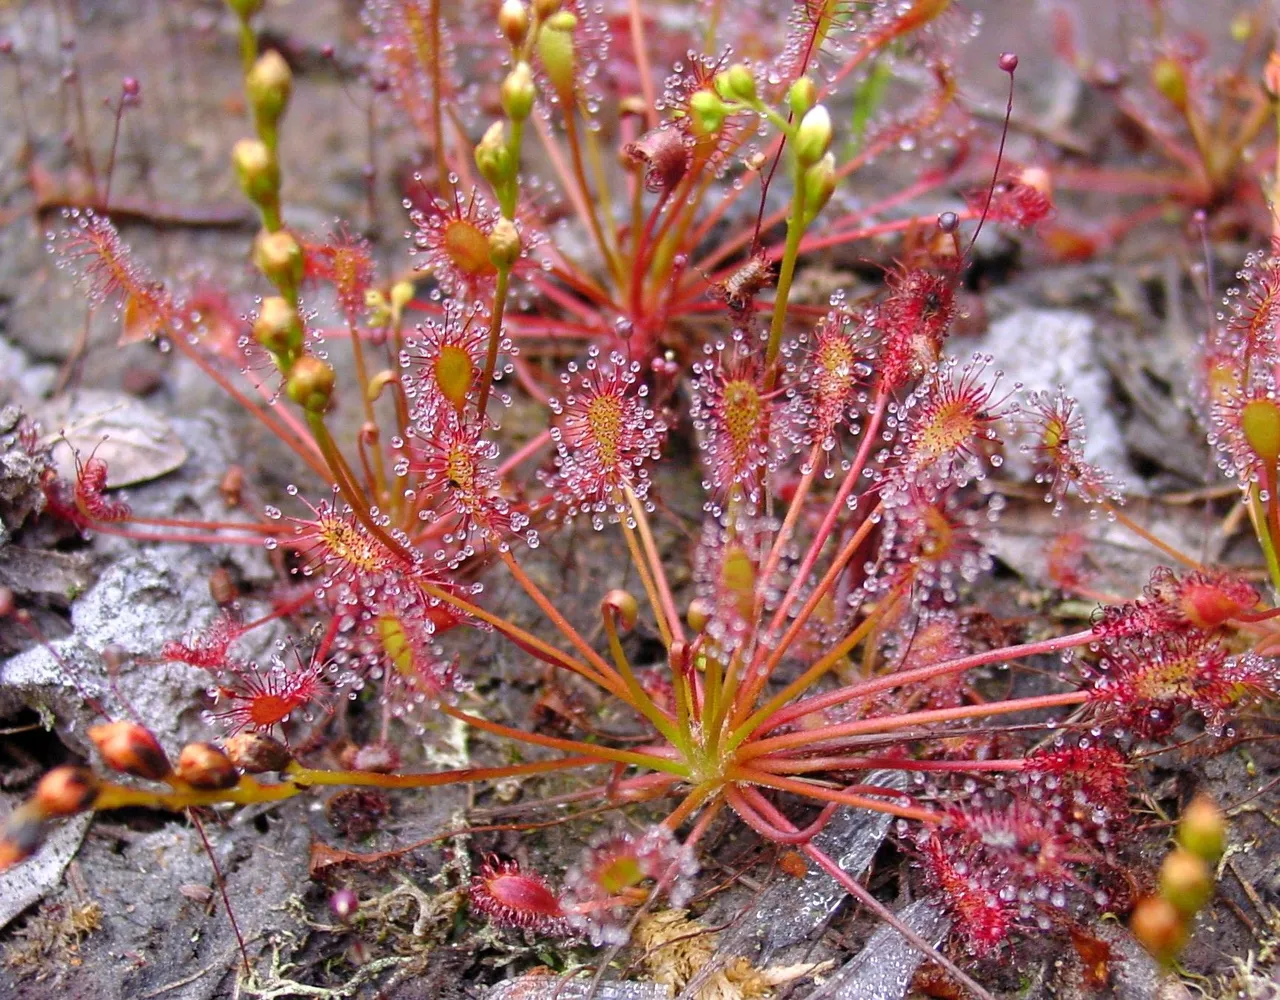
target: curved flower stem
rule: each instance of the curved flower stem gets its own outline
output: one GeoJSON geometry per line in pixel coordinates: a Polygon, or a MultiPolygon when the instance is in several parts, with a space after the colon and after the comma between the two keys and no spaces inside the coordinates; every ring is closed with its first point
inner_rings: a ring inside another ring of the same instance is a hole
{"type": "Polygon", "coordinates": [[[501,337],[502,324],[509,284],[510,268],[506,266],[498,266],[497,275],[484,369],[481,377],[477,407],[479,415],[483,419],[485,415],[495,373],[501,337]]]}
{"type": "Polygon", "coordinates": [[[669,650],[672,640],[672,635],[662,603],[661,599],[650,573],[647,560],[635,536],[635,530],[624,518],[622,522],[623,534],[631,557],[649,601],[663,645],[669,650]]]}
{"type": "Polygon", "coordinates": [[[761,619],[764,595],[781,559],[783,549],[790,537],[813,482],[822,447],[822,441],[815,441],[794,494],[788,507],[787,514],[774,540],[759,577],[760,592],[756,596],[756,617],[761,619]]]}
{"type": "Polygon", "coordinates": [[[770,391],[775,387],[777,380],[776,360],[781,347],[787,312],[787,306],[799,253],[800,241],[805,229],[804,214],[805,182],[798,169],[795,177],[791,209],[787,222],[786,242],[777,283],[773,312],[764,362],[766,371],[765,391],[770,391]]]}
{"type": "Polygon", "coordinates": [[[808,773],[853,770],[895,770],[919,772],[1012,772],[1028,770],[1028,759],[961,760],[918,760],[906,758],[889,758],[859,754],[792,758],[774,757],[756,758],[752,768],[772,774],[796,775],[808,773]]]}
{"type": "Polygon", "coordinates": [[[640,685],[621,645],[612,609],[605,606],[602,617],[607,639],[618,670],[631,696],[631,706],[640,712],[674,745],[680,748],[687,758],[689,748],[683,734],[657,706],[640,685]]]}
{"type": "Polygon", "coordinates": [[[499,546],[498,553],[514,579],[570,644],[580,652],[598,675],[598,683],[625,699],[625,685],[616,672],[564,617],[555,606],[526,574],[507,548],[499,546]]]}
{"type": "Polygon", "coordinates": [[[655,542],[644,506],[629,485],[624,485],[624,490],[635,519],[637,528],[650,564],[652,577],[668,620],[668,626],[674,641],[684,641],[684,634],[680,616],[676,608],[660,555],[655,542]]]}

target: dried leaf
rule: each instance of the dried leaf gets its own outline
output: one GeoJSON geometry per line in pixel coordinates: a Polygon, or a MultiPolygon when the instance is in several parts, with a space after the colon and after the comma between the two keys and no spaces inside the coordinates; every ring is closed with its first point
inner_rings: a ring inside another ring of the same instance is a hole
{"type": "Polygon", "coordinates": [[[107,464],[109,489],[153,480],[179,468],[187,458],[187,450],[168,421],[136,398],[125,394],[99,390],[85,390],[51,402],[37,417],[54,444],[54,456],[60,476],[70,481],[75,479],[74,449],[83,461],[92,453],[107,464]]]}

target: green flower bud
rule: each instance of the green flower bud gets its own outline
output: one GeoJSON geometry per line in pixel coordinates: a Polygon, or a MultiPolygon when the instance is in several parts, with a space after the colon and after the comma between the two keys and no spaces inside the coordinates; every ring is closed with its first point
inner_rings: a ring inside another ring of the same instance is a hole
{"type": "Polygon", "coordinates": [[[474,156],[479,172],[496,190],[515,177],[515,163],[507,144],[504,122],[498,121],[491,125],[475,148],[474,156]]]}
{"type": "Polygon", "coordinates": [[[1207,862],[1214,863],[1221,857],[1226,848],[1227,826],[1225,816],[1215,802],[1206,795],[1202,794],[1193,799],[1184,810],[1179,822],[1177,838],[1182,846],[1207,862]]]}
{"type": "Polygon", "coordinates": [[[303,324],[295,306],[283,297],[271,296],[263,300],[259,314],[252,327],[253,339],[279,359],[289,359],[301,351],[303,343],[303,324]]]}
{"type": "Polygon", "coordinates": [[[788,93],[788,104],[793,114],[798,118],[802,118],[814,105],[817,99],[817,87],[812,79],[806,76],[798,79],[793,83],[788,93]]]}
{"type": "Polygon", "coordinates": [[[1167,900],[1185,917],[1190,917],[1204,905],[1212,895],[1214,887],[1213,878],[1204,860],[1187,850],[1179,847],[1165,857],[1160,873],[1160,895],[1167,900]]]}
{"type": "Polygon", "coordinates": [[[255,122],[261,130],[274,128],[285,111],[291,94],[292,82],[291,70],[282,56],[272,48],[261,55],[247,75],[245,81],[245,88],[253,111],[255,122]]]}
{"type": "Polygon", "coordinates": [[[728,112],[722,100],[710,90],[697,90],[689,99],[690,116],[698,131],[704,135],[714,134],[720,131],[728,112]]]}
{"type": "Polygon", "coordinates": [[[494,225],[487,239],[490,259],[495,267],[505,270],[510,269],[520,257],[522,246],[520,235],[515,223],[508,219],[502,217],[494,225]]]}
{"type": "Polygon", "coordinates": [[[274,205],[278,196],[280,177],[278,164],[265,143],[258,139],[245,138],[238,141],[233,148],[232,159],[240,184],[246,195],[258,207],[274,205]]]}
{"type": "Polygon", "coordinates": [[[286,382],[285,388],[287,396],[309,413],[323,413],[328,409],[335,382],[335,373],[331,366],[312,355],[304,355],[295,362],[286,382]]]}
{"type": "Polygon", "coordinates": [[[575,91],[576,60],[574,38],[577,20],[574,15],[566,11],[559,11],[546,20],[538,34],[537,42],[538,54],[548,78],[557,95],[566,106],[572,103],[575,91]]]}
{"type": "Polygon", "coordinates": [[[277,288],[294,291],[303,280],[305,263],[302,250],[296,239],[286,230],[271,232],[264,229],[255,238],[252,255],[255,265],[277,288]]]}
{"type": "Polygon", "coordinates": [[[1180,112],[1185,112],[1188,104],[1188,93],[1186,76],[1182,67],[1172,56],[1162,56],[1153,62],[1150,73],[1152,82],[1158,92],[1163,96],[1180,112]]]}
{"type": "Polygon", "coordinates": [[[829,113],[824,105],[814,105],[802,118],[796,134],[793,150],[797,161],[802,168],[812,167],[823,157],[831,144],[833,132],[829,113]]]}
{"type": "Polygon", "coordinates": [[[804,222],[806,226],[819,214],[829,201],[833,194],[836,186],[836,176],[834,154],[828,151],[819,161],[805,171],[803,176],[804,192],[804,222]]]}
{"type": "Polygon", "coordinates": [[[727,83],[730,93],[742,102],[750,104],[755,102],[757,95],[756,82],[753,74],[746,65],[739,63],[733,65],[726,71],[727,83]]]}
{"type": "Polygon", "coordinates": [[[500,95],[503,109],[508,118],[515,122],[524,121],[530,115],[536,96],[536,90],[531,69],[528,63],[521,61],[508,74],[502,85],[500,95]]]}

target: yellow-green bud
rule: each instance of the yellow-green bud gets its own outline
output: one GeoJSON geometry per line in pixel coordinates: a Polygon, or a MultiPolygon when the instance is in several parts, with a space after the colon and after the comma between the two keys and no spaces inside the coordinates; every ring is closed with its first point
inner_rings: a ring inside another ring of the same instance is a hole
{"type": "Polygon", "coordinates": [[[704,135],[717,133],[721,129],[728,111],[722,100],[712,91],[701,89],[692,94],[689,100],[690,115],[698,131],[704,135]]]}
{"type": "Polygon", "coordinates": [[[639,607],[636,597],[623,589],[613,589],[608,592],[602,602],[602,611],[606,613],[612,612],[616,617],[617,622],[625,630],[633,629],[638,619],[639,607]]]}
{"type": "Polygon", "coordinates": [[[804,192],[804,221],[807,226],[828,203],[834,192],[836,185],[836,175],[834,154],[828,151],[819,161],[805,171],[803,176],[804,192]]]}
{"type": "Polygon", "coordinates": [[[328,408],[335,382],[335,373],[330,365],[312,355],[304,355],[295,362],[286,382],[285,388],[287,396],[309,413],[322,413],[328,408]]]}
{"type": "Polygon", "coordinates": [[[259,207],[274,204],[278,195],[280,177],[278,165],[267,146],[261,140],[245,138],[238,141],[233,148],[232,159],[241,186],[247,197],[259,207]]]}
{"type": "Polygon", "coordinates": [[[792,85],[788,93],[788,104],[792,112],[797,118],[801,118],[813,107],[817,99],[817,87],[812,79],[806,76],[797,79],[792,85]]]}
{"type": "Polygon", "coordinates": [[[501,104],[506,115],[514,122],[524,121],[530,114],[536,97],[536,90],[531,69],[528,63],[522,61],[517,63],[504,80],[500,92],[501,104]]]}
{"type": "Polygon", "coordinates": [[[528,10],[521,0],[504,0],[499,10],[498,21],[500,29],[510,45],[514,48],[521,46],[526,38],[529,26],[529,19],[528,10]]]}
{"type": "Polygon", "coordinates": [[[754,103],[757,97],[756,81],[751,71],[746,65],[740,63],[732,65],[725,73],[726,84],[731,95],[745,103],[754,103]]]}
{"type": "Polygon", "coordinates": [[[538,34],[537,42],[538,54],[551,85],[561,100],[567,106],[572,103],[575,89],[576,62],[574,36],[577,20],[571,12],[559,11],[546,20],[538,34]]]}
{"type": "Polygon", "coordinates": [[[240,19],[246,21],[260,11],[264,4],[264,0],[227,0],[228,6],[240,19]]]}
{"type": "Polygon", "coordinates": [[[500,218],[495,223],[487,238],[490,258],[493,265],[501,270],[509,270],[520,257],[522,246],[520,235],[514,222],[505,218],[500,218]]]}
{"type": "Polygon", "coordinates": [[[700,633],[706,628],[714,613],[714,609],[710,602],[703,598],[694,598],[689,604],[686,613],[686,621],[693,632],[700,633]]]}
{"type": "Polygon", "coordinates": [[[296,239],[286,230],[271,232],[264,229],[259,232],[254,242],[252,255],[255,265],[273,284],[282,289],[295,289],[303,281],[305,264],[303,252],[296,239]]]}
{"type": "Polygon", "coordinates": [[[1206,795],[1198,795],[1183,811],[1179,824],[1177,837],[1181,846],[1209,863],[1217,862],[1226,849],[1226,820],[1220,808],[1206,795]]]}
{"type": "Polygon", "coordinates": [[[1166,98],[1180,113],[1186,110],[1188,102],[1187,80],[1183,68],[1172,56],[1162,56],[1153,63],[1150,71],[1152,83],[1160,94],[1166,98]]]}
{"type": "Polygon", "coordinates": [[[831,144],[833,132],[830,116],[825,106],[819,104],[811,108],[803,117],[797,130],[794,145],[794,154],[800,166],[806,168],[813,166],[823,157],[831,144]]]}
{"type": "Polygon", "coordinates": [[[507,144],[504,122],[498,121],[491,125],[475,148],[474,156],[477,167],[482,176],[496,189],[514,177],[515,163],[507,144]]]}
{"type": "Polygon", "coordinates": [[[290,98],[292,83],[292,73],[286,61],[275,49],[269,49],[261,55],[246,76],[245,87],[254,114],[255,122],[260,126],[274,127],[284,112],[290,98]]]}
{"type": "Polygon", "coordinates": [[[264,299],[258,316],[253,325],[252,331],[255,340],[274,355],[287,359],[301,350],[303,342],[303,324],[295,306],[283,297],[272,296],[264,299]]]}
{"type": "Polygon", "coordinates": [[[369,326],[378,328],[385,327],[392,319],[390,304],[385,296],[379,289],[371,288],[365,291],[366,322],[369,326]]]}
{"type": "Polygon", "coordinates": [[[1205,862],[1198,856],[1183,848],[1178,848],[1165,857],[1160,873],[1160,895],[1167,900],[1185,917],[1190,917],[1204,905],[1213,893],[1213,879],[1205,862]]]}
{"type": "Polygon", "coordinates": [[[398,313],[403,310],[413,298],[415,293],[415,288],[412,282],[405,280],[394,283],[390,290],[390,299],[393,310],[398,313]]]}

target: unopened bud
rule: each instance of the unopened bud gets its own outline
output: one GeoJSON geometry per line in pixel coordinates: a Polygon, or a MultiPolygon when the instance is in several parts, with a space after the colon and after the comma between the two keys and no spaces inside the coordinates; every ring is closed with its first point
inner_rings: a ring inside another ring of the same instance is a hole
{"type": "Polygon", "coordinates": [[[529,26],[529,19],[528,10],[522,0],[504,0],[499,10],[498,21],[500,29],[510,45],[514,48],[521,46],[526,38],[529,26]]]}
{"type": "Polygon", "coordinates": [[[1169,964],[1176,958],[1185,943],[1187,935],[1185,923],[1181,915],[1172,903],[1159,895],[1142,899],[1135,908],[1130,920],[1130,930],[1142,946],[1161,963],[1169,964]]]}
{"type": "Polygon", "coordinates": [[[534,8],[539,18],[544,21],[560,10],[561,4],[561,0],[534,0],[534,8]]]}
{"type": "Polygon", "coordinates": [[[282,743],[265,734],[246,730],[227,738],[224,742],[223,751],[234,766],[244,773],[253,774],[282,771],[293,761],[293,755],[282,743]]]}
{"type": "Polygon", "coordinates": [[[538,34],[537,44],[538,54],[551,85],[567,109],[572,104],[575,88],[576,63],[574,34],[578,19],[569,11],[559,11],[547,19],[538,34]]]}
{"type": "Polygon", "coordinates": [[[96,746],[104,762],[113,769],[136,777],[157,781],[165,779],[172,771],[168,758],[155,736],[143,726],[130,721],[119,721],[90,727],[87,732],[88,737],[96,746]]]}
{"type": "Polygon", "coordinates": [[[616,617],[617,622],[626,630],[633,629],[638,619],[639,607],[636,598],[626,590],[614,589],[608,592],[602,602],[602,610],[606,613],[612,612],[616,617]]]}
{"type": "Polygon", "coordinates": [[[254,339],[271,353],[281,358],[290,358],[303,348],[303,324],[295,306],[283,297],[271,296],[263,300],[258,318],[254,322],[252,329],[254,339]]]}
{"type": "Polygon", "coordinates": [[[495,222],[491,231],[487,238],[490,260],[495,267],[504,270],[509,270],[519,259],[522,248],[521,237],[514,222],[505,218],[501,218],[495,222]]]}
{"type": "Polygon", "coordinates": [[[714,610],[709,602],[702,598],[695,598],[690,602],[686,614],[686,621],[693,632],[700,633],[705,629],[710,620],[714,610]]]}
{"type": "Polygon", "coordinates": [[[280,179],[278,164],[265,143],[258,139],[245,138],[238,141],[233,148],[232,159],[242,189],[250,200],[260,207],[274,204],[278,194],[280,179]]]}
{"type": "Polygon", "coordinates": [[[302,250],[296,239],[289,232],[282,230],[271,232],[264,229],[255,238],[252,255],[255,265],[276,287],[293,290],[303,281],[305,262],[302,250]]]}
{"type": "Polygon", "coordinates": [[[829,151],[816,163],[807,169],[803,175],[804,193],[804,222],[806,226],[817,216],[830,200],[836,187],[836,175],[834,154],[829,151]]]}
{"type": "Polygon", "coordinates": [[[1214,863],[1222,856],[1226,847],[1226,818],[1216,803],[1206,795],[1198,795],[1186,807],[1179,822],[1177,838],[1181,846],[1209,863],[1214,863]]]}
{"type": "Polygon", "coordinates": [[[6,819],[0,832],[0,872],[29,857],[37,851],[43,842],[45,833],[44,817],[33,803],[28,802],[21,805],[12,811],[6,819]]]}
{"type": "Polygon", "coordinates": [[[1188,104],[1187,79],[1183,68],[1172,56],[1161,56],[1152,64],[1150,73],[1152,82],[1158,92],[1180,112],[1185,112],[1188,104]]]}
{"type": "Polygon", "coordinates": [[[795,137],[794,152],[797,161],[802,168],[808,168],[815,164],[825,155],[832,141],[833,131],[830,115],[824,105],[814,105],[802,118],[795,137]]]}
{"type": "Polygon", "coordinates": [[[399,314],[413,299],[415,292],[415,288],[412,282],[405,280],[394,283],[390,290],[390,300],[392,309],[399,314]]]}
{"type": "Polygon", "coordinates": [[[195,788],[203,790],[221,790],[231,788],[239,782],[239,775],[233,763],[223,751],[209,743],[189,743],[180,752],[176,770],[179,778],[195,788]]]}
{"type": "Polygon", "coordinates": [[[335,374],[333,368],[326,362],[312,355],[303,355],[294,363],[285,385],[286,395],[309,413],[322,414],[328,409],[335,383],[335,374]]]}
{"type": "Polygon", "coordinates": [[[690,116],[700,135],[711,135],[719,132],[729,111],[718,95],[709,90],[701,89],[692,94],[689,100],[690,116]]]}
{"type": "Polygon", "coordinates": [[[744,103],[750,104],[755,102],[757,98],[757,91],[755,77],[749,68],[745,64],[738,63],[731,66],[724,74],[728,91],[734,97],[744,103]]]}
{"type": "Polygon", "coordinates": [[[88,768],[72,766],[60,766],[47,773],[38,784],[31,802],[47,817],[61,817],[73,815],[89,808],[97,796],[100,785],[99,779],[88,768]]]}
{"type": "Polygon", "coordinates": [[[810,77],[804,76],[796,80],[789,89],[787,101],[792,112],[797,118],[801,118],[815,105],[817,98],[817,86],[810,77]]]}
{"type": "Polygon", "coordinates": [[[292,73],[286,61],[275,49],[269,49],[260,56],[245,78],[245,86],[255,120],[260,130],[265,126],[269,129],[273,129],[285,111],[291,94],[292,82],[292,73]]]}
{"type": "Polygon", "coordinates": [[[528,63],[521,61],[508,73],[501,87],[500,98],[504,113],[513,121],[525,121],[532,110],[536,96],[536,90],[531,69],[528,63]]]}
{"type": "Polygon", "coordinates": [[[474,156],[479,172],[496,190],[514,177],[515,164],[507,145],[504,122],[496,121],[488,128],[480,141],[475,147],[474,156]]]}
{"type": "Polygon", "coordinates": [[[1205,861],[1185,848],[1177,848],[1165,858],[1160,871],[1160,895],[1171,902],[1184,917],[1190,917],[1204,905],[1213,894],[1213,880],[1205,861]]]}

